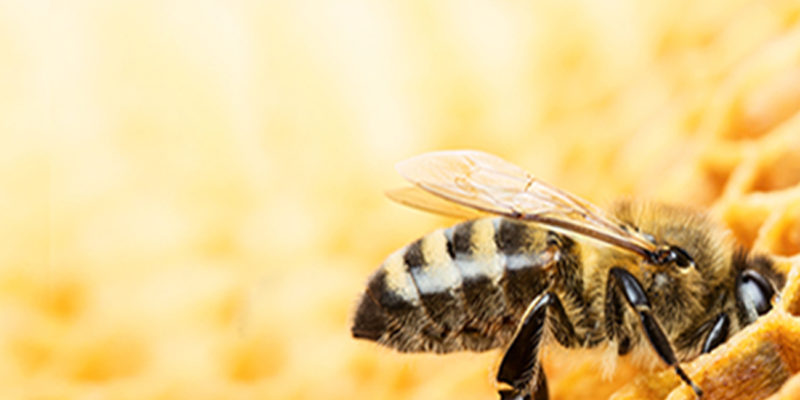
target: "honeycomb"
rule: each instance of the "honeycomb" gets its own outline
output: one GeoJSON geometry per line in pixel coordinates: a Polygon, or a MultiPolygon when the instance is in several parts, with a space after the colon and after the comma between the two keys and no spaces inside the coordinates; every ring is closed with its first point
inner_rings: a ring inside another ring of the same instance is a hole
{"type": "MultiPolygon", "coordinates": [[[[800,282],[800,6],[796,1],[639,1],[567,2],[516,0],[432,1],[349,0],[341,2],[277,1],[200,2],[188,1],[79,0],[70,2],[9,2],[0,6],[0,124],[5,137],[0,156],[0,399],[496,399],[494,377],[501,352],[403,355],[350,337],[349,322],[368,276],[390,252],[430,231],[456,222],[392,205],[381,193],[402,183],[392,164],[419,153],[446,148],[472,148],[493,153],[522,166],[548,181],[602,206],[620,196],[651,198],[707,209],[741,244],[776,256],[790,279],[773,311],[711,353],[684,365],[710,398],[798,398],[800,282]]],[[[641,369],[621,358],[613,375],[604,378],[595,354],[552,347],[543,356],[552,399],[691,398],[691,392],[669,371],[641,369]]]]}

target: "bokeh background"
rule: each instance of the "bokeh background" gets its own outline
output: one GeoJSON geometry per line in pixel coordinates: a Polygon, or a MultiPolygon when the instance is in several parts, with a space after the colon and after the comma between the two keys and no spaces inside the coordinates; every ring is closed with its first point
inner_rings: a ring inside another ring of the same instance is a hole
{"type": "MultiPolygon", "coordinates": [[[[530,0],[406,1],[102,1],[71,1],[6,1],[0,5],[0,355],[0,397],[27,399],[370,399],[494,398],[493,373],[500,354],[402,355],[350,338],[348,322],[367,277],[387,254],[419,236],[452,221],[400,207],[385,199],[382,191],[401,185],[393,163],[426,150],[475,147],[521,164],[548,181],[601,204],[626,194],[707,207],[746,245],[788,257],[800,252],[800,116],[800,6],[794,1],[534,1],[530,0]]],[[[573,355],[551,358],[547,365],[553,399],[583,390],[590,399],[605,396],[638,373],[623,364],[612,382],[603,384],[591,363],[573,355]]]]}

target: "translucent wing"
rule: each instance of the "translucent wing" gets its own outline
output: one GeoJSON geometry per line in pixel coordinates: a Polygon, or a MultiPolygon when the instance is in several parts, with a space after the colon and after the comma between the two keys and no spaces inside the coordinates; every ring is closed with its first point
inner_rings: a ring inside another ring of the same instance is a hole
{"type": "Polygon", "coordinates": [[[424,211],[450,217],[461,219],[473,219],[487,216],[486,212],[464,206],[437,196],[427,191],[415,186],[409,186],[396,189],[390,190],[385,193],[391,200],[404,205],[424,211]]]}
{"type": "MultiPolygon", "coordinates": [[[[517,219],[532,221],[581,234],[650,257],[657,247],[638,232],[607,215],[604,211],[588,202],[539,180],[521,168],[498,157],[483,152],[463,150],[427,153],[401,162],[396,166],[400,174],[418,187],[436,196],[464,207],[517,219]]],[[[398,202],[426,210],[430,210],[409,195],[398,202]]]]}

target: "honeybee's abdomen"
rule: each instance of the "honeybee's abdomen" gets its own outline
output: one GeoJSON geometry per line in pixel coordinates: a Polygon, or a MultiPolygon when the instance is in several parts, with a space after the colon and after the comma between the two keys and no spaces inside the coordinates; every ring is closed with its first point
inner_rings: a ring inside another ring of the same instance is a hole
{"type": "Polygon", "coordinates": [[[459,350],[481,351],[504,345],[509,341],[522,314],[532,299],[547,287],[547,266],[555,261],[557,248],[553,243],[553,238],[558,235],[531,224],[500,218],[488,218],[465,222],[450,228],[436,231],[390,255],[371,278],[357,310],[352,330],[354,337],[370,339],[402,351],[424,351],[447,352],[459,350]]]}

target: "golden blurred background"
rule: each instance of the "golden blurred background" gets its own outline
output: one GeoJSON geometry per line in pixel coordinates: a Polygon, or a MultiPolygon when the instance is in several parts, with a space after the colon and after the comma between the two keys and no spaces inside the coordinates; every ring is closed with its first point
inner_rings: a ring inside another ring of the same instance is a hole
{"type": "MultiPolygon", "coordinates": [[[[494,398],[493,372],[500,354],[403,355],[349,338],[349,320],[367,277],[389,252],[450,221],[391,204],[382,192],[401,184],[393,163],[418,153],[445,148],[473,148],[495,153],[529,169],[546,180],[603,205],[619,195],[634,195],[709,207],[743,243],[784,256],[800,253],[800,21],[800,5],[793,1],[526,1],[518,0],[416,1],[79,1],[12,1],[0,3],[0,121],[4,134],[0,160],[0,399],[389,399],[494,398]]],[[[608,389],[597,384],[596,372],[576,358],[554,357],[548,365],[552,399],[584,386],[595,398],[608,395],[636,373],[623,367],[608,389]],[[589,375],[587,380],[563,378],[571,373],[589,375]]]]}

